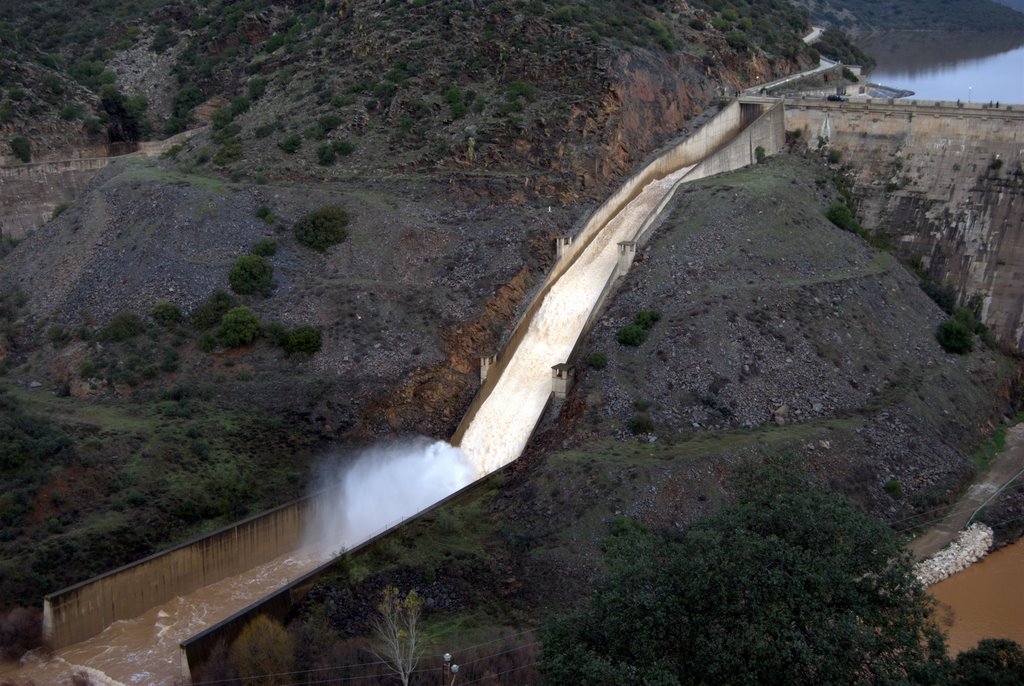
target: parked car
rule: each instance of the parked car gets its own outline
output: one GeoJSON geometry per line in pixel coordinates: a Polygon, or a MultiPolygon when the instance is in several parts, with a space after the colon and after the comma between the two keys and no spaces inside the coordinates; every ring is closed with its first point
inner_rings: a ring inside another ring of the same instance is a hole
{"type": "Polygon", "coordinates": [[[845,102],[849,99],[847,97],[840,95],[834,94],[826,96],[827,101],[836,102],[845,102]]]}

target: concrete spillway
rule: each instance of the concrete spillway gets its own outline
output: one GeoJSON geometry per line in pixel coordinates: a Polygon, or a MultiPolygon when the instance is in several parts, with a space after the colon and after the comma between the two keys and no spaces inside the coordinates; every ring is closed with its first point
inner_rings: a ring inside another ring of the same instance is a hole
{"type": "Polygon", "coordinates": [[[529,326],[525,337],[513,353],[494,389],[473,418],[462,438],[460,446],[482,476],[515,460],[522,452],[545,408],[551,391],[551,367],[568,359],[609,280],[615,275],[619,257],[618,242],[632,240],[645,220],[677,182],[694,167],[689,165],[645,186],[638,196],[616,215],[600,232],[547,294],[529,326]]]}
{"type": "MultiPolygon", "coordinates": [[[[47,630],[59,648],[51,661],[37,661],[13,676],[50,684],[80,666],[109,683],[173,684],[188,674],[193,654],[201,661],[215,638],[230,637],[246,617],[228,618],[257,601],[265,603],[270,592],[295,585],[295,580],[317,570],[338,548],[332,545],[309,554],[288,553],[264,564],[256,564],[276,556],[257,549],[270,531],[279,545],[296,545],[296,532],[326,508],[322,500],[310,499],[270,513],[46,597],[47,630]],[[191,564],[193,577],[228,568],[232,554],[241,557],[242,545],[251,567],[240,574],[237,566],[215,578],[184,584],[177,569],[191,564]],[[128,589],[140,597],[130,603],[122,599],[128,589]],[[108,618],[98,623],[97,612],[108,618]],[[197,630],[216,625],[197,636],[197,630]]],[[[618,272],[621,241],[633,241],[665,204],[679,183],[753,163],[757,146],[772,154],[781,148],[785,131],[781,105],[761,102],[731,104],[688,139],[663,154],[629,180],[590,218],[573,250],[559,264],[519,328],[457,435],[459,445],[480,478],[517,459],[542,416],[550,394],[552,366],[566,362],[618,272]]],[[[398,523],[429,504],[409,503],[410,508],[378,524],[383,527],[398,523]]],[[[373,535],[364,530],[343,544],[348,549],[373,535]]]]}

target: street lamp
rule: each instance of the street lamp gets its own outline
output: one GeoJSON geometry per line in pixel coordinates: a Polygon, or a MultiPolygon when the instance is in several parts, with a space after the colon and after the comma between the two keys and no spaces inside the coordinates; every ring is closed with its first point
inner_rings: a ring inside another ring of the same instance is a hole
{"type": "Polygon", "coordinates": [[[459,669],[459,665],[451,663],[452,657],[451,653],[445,653],[443,656],[442,681],[442,686],[453,686],[459,669]],[[451,677],[450,681],[448,678],[449,674],[451,677]]]}
{"type": "Polygon", "coordinates": [[[972,102],[971,101],[971,96],[972,88],[973,87],[969,86],[969,92],[968,103],[972,102]]]}

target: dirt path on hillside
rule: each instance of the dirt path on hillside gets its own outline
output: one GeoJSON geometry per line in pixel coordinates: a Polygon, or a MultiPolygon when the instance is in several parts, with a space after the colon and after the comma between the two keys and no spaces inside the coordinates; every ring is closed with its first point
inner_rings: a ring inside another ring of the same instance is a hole
{"type": "Polygon", "coordinates": [[[1024,422],[1007,429],[1005,446],[1003,450],[995,456],[987,472],[979,476],[967,491],[940,522],[911,542],[908,546],[916,559],[922,560],[934,554],[954,540],[962,529],[966,527],[973,514],[990,498],[1008,482],[1024,470],[1024,422]]]}

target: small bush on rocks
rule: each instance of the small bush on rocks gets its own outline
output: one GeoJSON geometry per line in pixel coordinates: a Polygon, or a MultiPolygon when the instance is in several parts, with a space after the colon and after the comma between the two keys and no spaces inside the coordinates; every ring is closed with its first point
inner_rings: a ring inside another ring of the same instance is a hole
{"type": "Polygon", "coordinates": [[[99,336],[101,340],[109,342],[119,342],[127,340],[136,336],[144,330],[144,322],[135,314],[128,312],[121,312],[114,317],[100,332],[99,336]]]}
{"type": "Polygon", "coordinates": [[[252,310],[244,306],[240,306],[231,309],[223,316],[221,325],[217,333],[217,338],[228,347],[238,347],[249,344],[256,340],[260,333],[260,322],[252,310]]]}
{"type": "Polygon", "coordinates": [[[165,300],[156,302],[150,312],[150,316],[161,325],[165,326],[169,326],[178,322],[181,320],[181,313],[179,307],[170,302],[165,300]]]}
{"type": "Polygon", "coordinates": [[[662,316],[656,311],[641,311],[635,317],[632,323],[621,328],[617,333],[617,341],[623,345],[635,347],[641,345],[646,339],[649,331],[662,316]]]}
{"type": "Polygon", "coordinates": [[[27,163],[31,161],[31,144],[29,139],[21,134],[10,139],[9,144],[11,151],[18,160],[27,163]]]}
{"type": "Polygon", "coordinates": [[[839,228],[849,231],[856,232],[859,227],[849,207],[842,203],[835,203],[828,208],[826,215],[829,220],[839,228]]]}
{"type": "Polygon", "coordinates": [[[258,241],[252,246],[251,251],[252,255],[257,255],[265,257],[273,256],[277,250],[277,241],[269,238],[263,238],[258,241]]]}
{"type": "Polygon", "coordinates": [[[218,289],[211,294],[209,298],[192,313],[190,321],[195,330],[203,330],[208,329],[218,324],[226,312],[237,305],[235,298],[225,291],[218,289]]]}
{"type": "Polygon", "coordinates": [[[637,324],[633,323],[619,329],[616,337],[618,342],[622,345],[636,347],[642,344],[647,339],[647,330],[637,324]]]}
{"type": "Polygon", "coordinates": [[[328,205],[305,215],[296,224],[294,228],[296,238],[301,245],[323,252],[329,247],[343,242],[347,236],[347,229],[348,219],[346,211],[340,207],[328,205]]]}
{"type": "Polygon", "coordinates": [[[588,366],[597,370],[605,368],[609,362],[606,354],[601,352],[594,352],[589,355],[586,361],[588,366]]]}
{"type": "Polygon", "coordinates": [[[293,154],[298,151],[302,144],[302,140],[300,136],[296,134],[292,134],[287,136],[279,141],[278,146],[281,150],[288,154],[293,154]]]}
{"type": "Polygon", "coordinates": [[[321,335],[319,331],[312,327],[308,326],[301,326],[289,332],[288,332],[284,340],[283,348],[288,355],[298,354],[311,355],[320,350],[321,346],[321,335]]]}
{"type": "Polygon", "coordinates": [[[634,416],[629,423],[629,430],[635,435],[652,433],[654,429],[654,423],[648,415],[642,413],[634,416]]]}
{"type": "Polygon", "coordinates": [[[254,293],[269,294],[271,289],[272,267],[261,255],[243,255],[237,258],[229,276],[229,282],[233,291],[240,294],[250,294],[254,293]]]}
{"type": "Polygon", "coordinates": [[[936,337],[941,346],[948,352],[956,354],[964,354],[970,352],[973,348],[973,332],[964,322],[956,318],[952,318],[940,325],[936,333],[936,337]]]}

